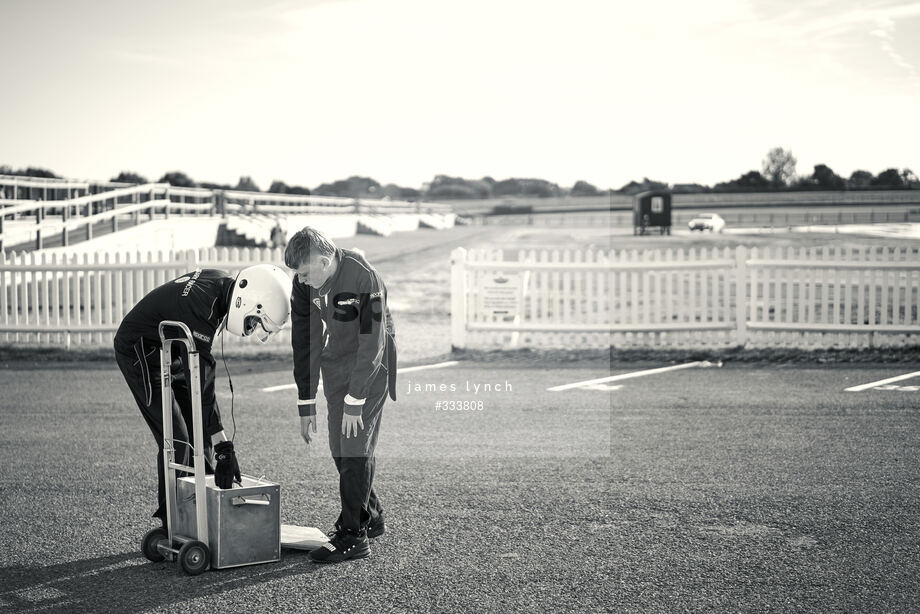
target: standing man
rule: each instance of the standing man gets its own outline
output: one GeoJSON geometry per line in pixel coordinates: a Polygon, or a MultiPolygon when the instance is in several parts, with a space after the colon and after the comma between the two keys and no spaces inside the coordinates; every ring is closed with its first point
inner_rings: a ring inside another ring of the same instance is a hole
{"type": "MultiPolygon", "coordinates": [[[[165,320],[184,322],[192,332],[201,367],[201,403],[203,418],[205,457],[209,458],[212,445],[216,456],[215,481],[219,488],[231,488],[233,480],[241,479],[232,441],[227,441],[215,396],[215,360],[211,352],[213,339],[224,329],[241,336],[255,335],[262,342],[281,328],[288,319],[290,308],[290,278],[280,267],[264,264],[246,268],[235,278],[224,271],[209,269],[199,269],[164,284],[144,296],[124,318],[114,338],[116,360],[140,410],[157,443],[158,506],[153,516],[160,519],[166,530],[165,490],[159,323],[165,320]]],[[[183,344],[171,367],[173,397],[173,427],[177,462],[188,465],[191,457],[192,406],[189,386],[188,356],[183,344]]]]}
{"type": "Polygon", "coordinates": [[[285,265],[296,272],[291,298],[294,374],[299,396],[298,405],[303,439],[309,444],[316,429],[316,397],[321,372],[327,405],[330,449],[339,475],[341,512],[327,544],[309,554],[317,563],[333,563],[369,556],[369,540],[384,533],[383,509],[374,489],[375,452],[384,402],[388,395],[395,401],[396,353],[393,322],[387,304],[387,290],[380,276],[359,251],[341,249],[315,228],[305,227],[291,238],[285,250],[285,265]]]}

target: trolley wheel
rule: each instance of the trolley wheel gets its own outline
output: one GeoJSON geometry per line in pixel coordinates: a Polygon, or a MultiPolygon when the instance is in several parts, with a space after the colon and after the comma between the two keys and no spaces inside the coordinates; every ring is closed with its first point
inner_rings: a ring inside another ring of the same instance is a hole
{"type": "Polygon", "coordinates": [[[157,546],[160,542],[168,539],[168,535],[165,529],[158,527],[148,531],[144,536],[141,543],[141,548],[142,552],[147,559],[153,562],[161,562],[166,558],[158,551],[157,546]]]}
{"type": "Polygon", "coordinates": [[[210,560],[210,555],[208,547],[204,543],[194,540],[184,543],[179,551],[178,556],[179,562],[184,572],[190,575],[197,575],[202,573],[208,568],[210,560]]]}

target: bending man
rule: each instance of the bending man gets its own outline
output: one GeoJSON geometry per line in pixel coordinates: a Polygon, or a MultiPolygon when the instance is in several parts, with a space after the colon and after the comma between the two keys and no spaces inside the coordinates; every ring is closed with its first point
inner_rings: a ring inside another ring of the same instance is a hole
{"type": "MultiPolygon", "coordinates": [[[[236,278],[221,270],[200,269],[163,284],[143,297],[124,318],[114,338],[116,361],[157,444],[158,507],[153,515],[166,527],[160,352],[161,344],[158,328],[162,320],[182,321],[192,331],[201,366],[201,403],[203,418],[205,458],[209,458],[212,445],[216,456],[215,482],[219,488],[230,488],[234,479],[241,480],[232,442],[225,436],[215,395],[215,361],[211,349],[214,338],[225,328],[232,333],[243,336],[256,335],[262,342],[283,326],[289,316],[290,279],[282,269],[271,265],[256,265],[243,270],[236,278]]],[[[170,367],[172,374],[174,439],[188,444],[176,443],[176,462],[189,465],[192,423],[192,405],[188,382],[188,356],[182,345],[181,351],[170,367]]]]}

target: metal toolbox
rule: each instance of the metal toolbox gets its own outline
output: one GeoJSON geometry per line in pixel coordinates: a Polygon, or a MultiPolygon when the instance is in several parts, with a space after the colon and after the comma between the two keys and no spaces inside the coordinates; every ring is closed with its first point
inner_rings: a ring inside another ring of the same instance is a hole
{"type": "MultiPolygon", "coordinates": [[[[220,489],[215,486],[214,475],[207,475],[206,480],[206,505],[208,525],[208,540],[212,568],[219,569],[259,563],[276,562],[280,560],[281,547],[280,542],[280,485],[248,476],[242,476],[242,488],[236,485],[231,489],[220,489]]],[[[174,531],[183,535],[196,535],[195,479],[190,476],[177,479],[176,525],[174,531]]]]}

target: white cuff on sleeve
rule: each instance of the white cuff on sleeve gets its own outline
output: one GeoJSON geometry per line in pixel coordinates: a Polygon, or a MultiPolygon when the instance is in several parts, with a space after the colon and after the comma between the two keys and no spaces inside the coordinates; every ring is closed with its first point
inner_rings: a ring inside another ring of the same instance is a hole
{"type": "Polygon", "coordinates": [[[351,405],[360,405],[364,403],[366,399],[362,398],[363,399],[357,399],[353,397],[348,393],[344,399],[344,403],[351,405]]]}
{"type": "Polygon", "coordinates": [[[302,399],[298,399],[298,405],[306,405],[315,404],[317,400],[313,399],[308,400],[302,399]]]}

